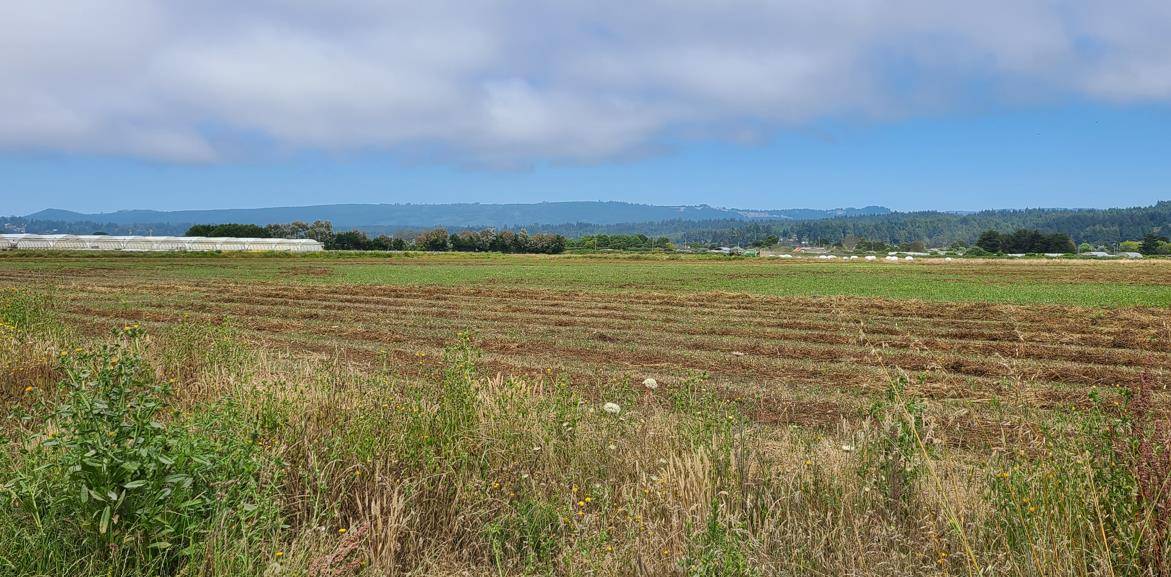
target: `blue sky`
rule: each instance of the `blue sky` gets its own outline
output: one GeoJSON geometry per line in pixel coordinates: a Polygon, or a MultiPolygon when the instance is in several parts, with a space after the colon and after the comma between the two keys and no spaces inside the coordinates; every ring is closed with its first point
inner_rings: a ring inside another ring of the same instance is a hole
{"type": "Polygon", "coordinates": [[[581,164],[547,163],[525,168],[491,169],[431,163],[404,163],[385,153],[345,154],[306,153],[283,159],[203,165],[178,164],[147,160],[54,154],[6,154],[0,158],[6,213],[23,214],[51,206],[89,212],[128,208],[172,209],[293,205],[340,202],[533,202],[563,200],[625,200],[658,204],[708,204],[741,208],[838,207],[877,204],[900,210],[1047,207],[1101,207],[1147,205],[1171,197],[1171,109],[1164,107],[1123,107],[1083,104],[880,122],[821,122],[805,128],[780,129],[763,143],[696,142],[670,143],[652,155],[620,161],[581,164]]]}
{"type": "Polygon", "coordinates": [[[757,208],[827,208],[876,204],[900,210],[965,210],[1045,206],[1096,207],[1145,205],[1171,198],[1171,15],[1171,3],[1017,0],[991,3],[857,0],[846,3],[653,1],[431,3],[355,1],[240,4],[216,1],[159,3],[140,0],[75,0],[50,7],[8,2],[0,11],[0,194],[0,214],[24,214],[49,207],[91,212],[135,208],[170,209],[273,206],[345,202],[516,202],[603,200],[757,208]]]}

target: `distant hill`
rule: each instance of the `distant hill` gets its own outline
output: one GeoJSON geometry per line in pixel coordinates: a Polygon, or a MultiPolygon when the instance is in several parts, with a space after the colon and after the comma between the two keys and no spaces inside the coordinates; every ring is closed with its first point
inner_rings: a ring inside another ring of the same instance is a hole
{"type": "Polygon", "coordinates": [[[847,236],[895,244],[923,241],[930,246],[944,246],[957,241],[971,244],[984,231],[991,229],[1006,233],[1018,229],[1036,229],[1048,233],[1066,233],[1078,242],[1112,245],[1122,241],[1139,239],[1149,232],[1165,236],[1171,234],[1171,201],[1162,201],[1147,207],[1096,209],[1052,209],[990,210],[970,213],[922,212],[896,212],[891,214],[794,221],[752,221],[729,220],[698,223],[675,223],[672,238],[679,241],[727,245],[746,244],[771,236],[819,244],[837,243],[847,236]]]}
{"type": "Polygon", "coordinates": [[[192,211],[125,211],[97,214],[84,214],[61,210],[46,210],[24,217],[0,217],[0,232],[146,234],[181,235],[193,224],[241,223],[262,225],[295,221],[331,220],[335,230],[359,229],[371,235],[383,234],[410,237],[425,229],[442,226],[451,231],[489,227],[561,234],[570,238],[600,234],[643,234],[654,237],[665,236],[676,242],[742,246],[772,236],[792,242],[835,243],[848,236],[894,244],[923,241],[932,246],[944,246],[957,241],[971,243],[986,229],[1008,232],[1021,228],[1069,234],[1075,241],[1111,245],[1126,240],[1136,240],[1149,232],[1171,236],[1171,200],[1146,207],[1099,209],[1074,209],[1058,208],[964,212],[893,212],[881,207],[831,210],[800,209],[755,211],[697,206],[670,207],[614,202],[572,202],[525,204],[373,205],[332,205],[260,209],[192,211]]]}
{"type": "Polygon", "coordinates": [[[106,213],[87,214],[57,209],[44,210],[25,216],[28,221],[49,221],[61,223],[99,223],[123,226],[151,224],[158,225],[240,223],[260,225],[298,221],[330,220],[336,229],[363,228],[391,229],[401,227],[509,227],[533,224],[550,225],[574,223],[605,225],[634,222],[730,220],[798,220],[888,214],[891,210],[877,206],[823,210],[812,209],[748,210],[717,208],[706,205],[690,206],[661,206],[620,202],[585,201],[581,202],[550,202],[530,204],[339,204],[296,207],[168,211],[129,210],[106,213]]]}

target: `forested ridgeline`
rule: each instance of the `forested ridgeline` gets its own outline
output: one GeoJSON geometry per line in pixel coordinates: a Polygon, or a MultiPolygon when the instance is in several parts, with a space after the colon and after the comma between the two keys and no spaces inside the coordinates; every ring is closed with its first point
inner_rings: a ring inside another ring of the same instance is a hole
{"type": "MultiPolygon", "coordinates": [[[[780,240],[816,244],[834,244],[852,238],[897,245],[919,241],[929,246],[945,246],[960,242],[973,245],[986,230],[1008,233],[1022,229],[1069,235],[1077,243],[1113,245],[1124,241],[1141,239],[1148,234],[1167,236],[1171,229],[1171,201],[1162,201],[1150,207],[1103,209],[1047,209],[993,210],[964,214],[928,211],[798,220],[790,219],[738,219],[692,220],[681,219],[601,225],[584,222],[557,224],[535,224],[490,229],[495,235],[507,231],[519,236],[523,232],[575,238],[640,234],[655,240],[664,237],[677,244],[748,246],[774,236],[780,240]]],[[[38,220],[21,217],[1,217],[0,228],[5,232],[91,234],[211,235],[212,226],[216,236],[296,236],[307,231],[279,230],[273,227],[299,227],[307,229],[328,221],[263,226],[246,224],[197,225],[185,224],[115,224],[38,220]]],[[[370,242],[381,237],[411,242],[434,227],[361,226],[352,229],[364,233],[370,242]]],[[[483,227],[446,227],[450,235],[471,234],[482,240],[483,227]]],[[[360,236],[342,237],[343,242],[361,242],[360,236]]]]}

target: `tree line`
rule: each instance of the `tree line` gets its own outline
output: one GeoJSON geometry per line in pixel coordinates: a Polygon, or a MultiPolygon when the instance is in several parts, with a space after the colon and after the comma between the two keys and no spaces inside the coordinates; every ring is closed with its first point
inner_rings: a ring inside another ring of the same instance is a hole
{"type": "Polygon", "coordinates": [[[185,236],[313,239],[321,242],[326,250],[380,251],[403,250],[556,254],[564,251],[567,244],[565,237],[557,234],[530,234],[526,231],[498,230],[489,228],[476,231],[466,230],[450,233],[444,227],[424,230],[411,238],[383,234],[371,237],[361,230],[335,232],[330,221],[317,220],[312,223],[297,221],[291,223],[260,225],[235,223],[194,225],[187,230],[185,236]]]}
{"type": "Polygon", "coordinates": [[[673,245],[667,237],[663,236],[653,238],[643,234],[620,234],[614,235],[601,234],[583,236],[568,241],[568,248],[582,250],[613,250],[634,251],[660,249],[664,250],[673,248],[673,245]]]}
{"type": "MultiPolygon", "coordinates": [[[[713,246],[747,246],[764,243],[772,236],[784,243],[837,244],[851,238],[900,247],[919,242],[936,247],[948,246],[958,243],[972,245],[987,229],[1009,234],[1021,229],[1067,234],[1076,242],[1122,249],[1122,242],[1140,242],[1147,234],[1166,237],[1171,233],[1171,201],[1163,201],[1152,206],[1120,209],[1052,209],[996,210],[965,214],[937,212],[919,212],[840,217],[815,220],[758,220],[726,219],[694,221],[680,219],[650,222],[601,225],[582,222],[563,224],[539,224],[491,229],[499,235],[508,230],[517,235],[527,231],[575,239],[641,235],[651,239],[667,238],[671,243],[713,246]]],[[[188,227],[168,224],[126,226],[88,222],[66,222],[33,220],[22,217],[0,217],[0,229],[15,232],[88,234],[99,231],[115,234],[180,234],[188,227]]],[[[399,237],[407,246],[425,231],[414,231],[401,227],[370,226],[361,228],[367,239],[344,237],[343,242],[381,246],[399,237]]],[[[239,235],[264,236],[269,228],[290,225],[231,225],[239,235]]],[[[448,230],[448,246],[455,247],[450,235],[481,231],[470,229],[448,230]]]]}
{"type": "MultiPolygon", "coordinates": [[[[972,245],[987,229],[1010,234],[1019,229],[1038,230],[1066,234],[1078,242],[1114,246],[1125,241],[1143,238],[1146,234],[1167,235],[1171,230],[1171,201],[1162,201],[1152,206],[1120,209],[1041,209],[984,211],[970,214],[958,214],[938,212],[916,212],[797,221],[743,221],[735,220],[684,222],[672,222],[669,226],[650,229],[669,236],[677,242],[716,245],[748,245],[774,235],[783,241],[828,245],[840,242],[850,236],[897,245],[921,241],[930,246],[948,246],[958,242],[972,245]],[[676,228],[676,233],[667,232],[666,228],[676,228]]],[[[616,230],[636,229],[638,225],[617,225],[616,230]]]]}
{"type": "Polygon", "coordinates": [[[1023,253],[1072,253],[1078,250],[1070,235],[1063,233],[1046,233],[1033,229],[1019,229],[1011,233],[1001,233],[995,230],[988,230],[981,234],[974,245],[984,251],[990,253],[1016,254],[1023,253]]]}
{"type": "Polygon", "coordinates": [[[1144,255],[1171,255],[1171,240],[1166,236],[1156,235],[1150,232],[1140,240],[1136,241],[1127,241],[1120,243],[1119,248],[1124,251],[1137,252],[1144,255]]]}

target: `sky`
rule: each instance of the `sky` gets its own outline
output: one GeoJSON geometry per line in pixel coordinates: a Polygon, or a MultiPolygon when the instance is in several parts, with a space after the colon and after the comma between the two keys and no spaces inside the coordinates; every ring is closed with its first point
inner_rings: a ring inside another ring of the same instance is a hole
{"type": "Polygon", "coordinates": [[[938,0],[503,1],[265,0],[245,3],[221,1],[65,0],[49,3],[6,2],[0,11],[0,214],[25,214],[48,207],[84,211],[250,207],[355,202],[520,202],[602,200],[756,208],[887,206],[895,210],[1137,206],[1171,198],[1171,23],[1171,2],[1160,1],[996,0],[963,3],[938,0]]]}

